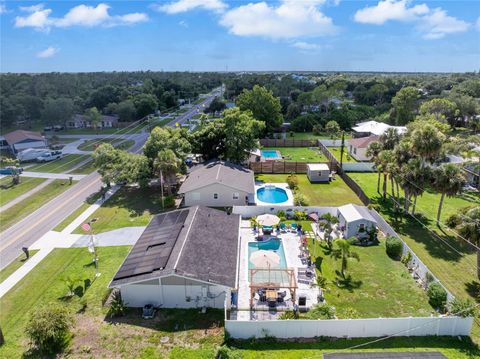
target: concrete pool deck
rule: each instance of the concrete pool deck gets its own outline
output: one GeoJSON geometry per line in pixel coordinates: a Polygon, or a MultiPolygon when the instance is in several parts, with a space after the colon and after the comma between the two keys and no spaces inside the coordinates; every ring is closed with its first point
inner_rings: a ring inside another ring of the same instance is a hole
{"type": "Polygon", "coordinates": [[[259,206],[293,206],[294,204],[293,193],[291,189],[289,187],[287,183],[256,183],[255,186],[255,204],[259,206]],[[259,199],[257,193],[259,189],[264,188],[269,186],[271,186],[283,189],[286,192],[287,196],[287,200],[283,202],[278,203],[274,203],[264,202],[259,199]]]}

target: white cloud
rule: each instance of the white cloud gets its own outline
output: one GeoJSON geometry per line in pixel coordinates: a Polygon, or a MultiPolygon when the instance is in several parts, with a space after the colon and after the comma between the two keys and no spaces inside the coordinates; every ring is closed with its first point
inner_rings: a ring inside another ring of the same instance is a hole
{"type": "Polygon", "coordinates": [[[59,50],[59,48],[56,48],[51,46],[47,48],[46,49],[39,52],[35,55],[39,58],[49,58],[55,55],[59,50]]]}
{"type": "Polygon", "coordinates": [[[188,22],[187,22],[184,20],[183,20],[178,23],[181,27],[188,28],[189,28],[189,26],[188,22]]]}
{"type": "Polygon", "coordinates": [[[148,21],[148,16],[144,13],[131,13],[123,15],[109,15],[110,6],[102,3],[95,6],[79,5],[72,8],[61,18],[50,17],[52,9],[45,9],[43,4],[26,7],[21,7],[20,10],[30,14],[26,16],[17,16],[15,19],[15,27],[32,27],[38,30],[47,31],[52,27],[61,27],[80,26],[89,27],[100,26],[109,27],[121,25],[128,25],[136,23],[148,21]]]}
{"type": "Polygon", "coordinates": [[[290,39],[308,36],[318,36],[335,33],[337,29],[333,24],[332,19],[326,16],[318,9],[318,5],[323,4],[325,0],[313,0],[309,2],[292,0],[282,0],[279,6],[272,6],[265,2],[251,3],[234,8],[224,13],[219,23],[227,28],[230,33],[239,36],[260,36],[273,39],[290,39]]]}
{"type": "Polygon", "coordinates": [[[480,31],[480,15],[477,19],[476,23],[475,25],[477,30],[480,31]]]}
{"type": "Polygon", "coordinates": [[[224,11],[228,6],[221,0],[178,0],[164,5],[160,4],[153,4],[152,7],[154,10],[171,14],[176,14],[185,12],[190,11],[194,9],[200,8],[205,10],[209,10],[213,11],[220,12],[224,11]]]}
{"type": "Polygon", "coordinates": [[[321,48],[321,46],[317,44],[300,41],[299,41],[291,44],[291,46],[301,50],[307,50],[305,51],[312,50],[317,50],[321,48]]]}
{"type": "Polygon", "coordinates": [[[464,21],[448,15],[446,11],[440,8],[431,9],[425,4],[410,6],[411,0],[381,0],[374,6],[368,6],[357,11],[354,15],[354,20],[359,23],[381,25],[389,21],[415,22],[417,28],[425,39],[437,39],[442,38],[447,34],[466,31],[471,25],[464,21]]]}
{"type": "Polygon", "coordinates": [[[5,4],[1,3],[0,4],[0,14],[7,13],[7,9],[5,4]]]}

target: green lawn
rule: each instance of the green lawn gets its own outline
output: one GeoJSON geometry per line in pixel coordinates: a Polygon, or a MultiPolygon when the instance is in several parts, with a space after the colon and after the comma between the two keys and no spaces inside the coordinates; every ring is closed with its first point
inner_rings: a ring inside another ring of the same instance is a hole
{"type": "MultiPolygon", "coordinates": [[[[27,262],[26,257],[24,254],[22,254],[19,256],[13,261],[0,271],[0,283],[1,283],[25,263],[27,262]]],[[[34,255],[34,254],[38,252],[38,250],[29,250],[30,258],[34,255]]]]}
{"type": "Polygon", "coordinates": [[[290,162],[328,162],[328,159],[322,154],[318,148],[313,149],[306,147],[265,147],[264,150],[275,150],[279,151],[284,158],[285,161],[290,162]]]}
{"type": "MultiPolygon", "coordinates": [[[[93,214],[88,220],[92,218],[99,218],[93,226],[95,233],[99,233],[108,231],[119,228],[133,226],[146,226],[154,214],[161,212],[161,201],[160,190],[132,188],[128,187],[123,187],[97,210],[93,214]]],[[[83,234],[83,230],[79,227],[73,233],[83,234]]]]}
{"type": "Polygon", "coordinates": [[[136,124],[135,126],[131,126],[127,128],[112,128],[98,129],[96,130],[92,128],[88,128],[68,129],[60,132],[56,132],[57,135],[73,135],[96,134],[100,135],[105,134],[115,134],[136,133],[140,133],[144,125],[140,124],[136,124]]]}
{"type": "Polygon", "coordinates": [[[97,169],[94,165],[94,163],[92,159],[91,161],[89,161],[83,165],[70,172],[72,174],[89,174],[93,172],[97,169]]]}
{"type": "Polygon", "coordinates": [[[54,181],[28,198],[18,203],[6,210],[0,213],[0,232],[3,231],[12,225],[30,214],[64,191],[71,187],[68,180],[54,180],[54,181]]]}
{"type": "MultiPolygon", "coordinates": [[[[344,149],[343,162],[344,163],[354,163],[358,162],[348,153],[348,149],[345,145],[344,149]]],[[[340,161],[341,153],[341,147],[328,147],[328,149],[334,156],[338,161],[340,161]]]]}
{"type": "Polygon", "coordinates": [[[60,173],[64,173],[68,171],[83,161],[84,161],[90,157],[89,155],[69,154],[63,157],[62,159],[56,160],[50,162],[42,163],[37,163],[25,170],[35,172],[60,173]]]}
{"type": "Polygon", "coordinates": [[[84,142],[80,145],[78,147],[79,150],[86,151],[93,151],[100,145],[106,143],[108,143],[115,147],[122,149],[127,149],[132,146],[135,142],[136,141],[131,140],[127,140],[119,138],[103,138],[105,139],[100,139],[88,140],[84,142]]]}
{"type": "Polygon", "coordinates": [[[10,176],[0,179],[0,206],[2,206],[21,195],[33,189],[45,181],[47,179],[39,178],[21,177],[19,185],[12,186],[12,178],[10,176]]]}
{"type": "MultiPolygon", "coordinates": [[[[350,203],[360,204],[361,206],[362,203],[352,190],[351,190],[339,176],[334,180],[329,183],[310,183],[306,175],[298,174],[297,176],[299,183],[297,191],[303,194],[306,198],[310,206],[338,206],[350,203]]],[[[288,176],[287,174],[260,174],[255,177],[260,181],[276,183],[285,183],[288,176]]]]}
{"type": "Polygon", "coordinates": [[[424,290],[420,288],[411,276],[405,266],[399,261],[392,260],[385,252],[385,241],[381,240],[379,245],[366,247],[356,246],[351,246],[351,250],[359,255],[360,260],[348,259],[348,266],[345,280],[338,274],[341,268],[341,260],[333,258],[329,249],[324,243],[310,241],[309,246],[319,273],[329,281],[326,287],[325,296],[327,303],[336,307],[338,317],[345,317],[344,309],[351,308],[357,312],[359,317],[367,318],[388,317],[429,316],[436,311],[429,305],[427,296],[424,290]]]}
{"type": "Polygon", "coordinates": [[[67,217],[52,230],[60,232],[64,229],[74,220],[94,203],[101,196],[100,192],[97,192],[89,197],[84,203],[67,217]]]}
{"type": "MultiPolygon", "coordinates": [[[[287,139],[306,140],[327,139],[332,139],[330,135],[326,133],[322,133],[319,135],[317,135],[312,132],[294,132],[294,136],[292,137],[290,133],[291,132],[287,132],[287,139]]],[[[347,133],[345,133],[345,139],[349,139],[351,138],[351,134],[347,133]]],[[[340,143],[340,137],[338,137],[339,141],[340,143]]]]}

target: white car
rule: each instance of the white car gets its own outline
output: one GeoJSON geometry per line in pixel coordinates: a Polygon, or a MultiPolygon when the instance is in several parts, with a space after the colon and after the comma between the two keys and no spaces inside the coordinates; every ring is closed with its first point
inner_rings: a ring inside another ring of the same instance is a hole
{"type": "Polygon", "coordinates": [[[37,158],[37,162],[47,162],[55,160],[60,159],[64,156],[63,155],[62,151],[51,151],[38,157],[37,158]]]}

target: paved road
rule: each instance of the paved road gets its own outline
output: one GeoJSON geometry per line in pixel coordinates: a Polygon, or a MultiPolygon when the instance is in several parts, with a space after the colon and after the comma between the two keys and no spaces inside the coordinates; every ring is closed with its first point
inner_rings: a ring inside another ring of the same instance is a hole
{"type": "MultiPolygon", "coordinates": [[[[4,231],[0,233],[0,269],[6,266],[20,254],[23,246],[29,246],[39,239],[46,233],[51,230],[65,218],[74,211],[92,194],[99,191],[102,185],[100,176],[96,171],[82,179],[76,184],[28,216],[18,222],[4,231]]],[[[148,136],[147,132],[140,136],[136,136],[135,143],[129,151],[136,153],[140,152],[148,136]]]]}

